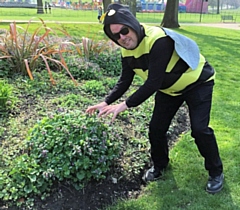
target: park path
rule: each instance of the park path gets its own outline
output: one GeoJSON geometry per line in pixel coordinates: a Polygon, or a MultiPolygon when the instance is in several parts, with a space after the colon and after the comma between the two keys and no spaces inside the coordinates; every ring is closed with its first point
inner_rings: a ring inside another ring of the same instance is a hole
{"type": "MultiPolygon", "coordinates": [[[[179,23],[181,27],[182,26],[187,25],[192,26],[190,25],[195,26],[212,27],[221,28],[231,29],[240,30],[240,23],[225,23],[219,22],[221,23],[179,23]]],[[[73,23],[77,24],[79,23],[83,23],[90,24],[97,23],[95,22],[71,22],[70,23],[73,23]]],[[[0,20],[0,24],[2,22],[13,22],[13,20],[0,20]]],[[[19,20],[15,20],[15,22],[27,22],[29,21],[19,20]]],[[[47,22],[51,22],[53,23],[57,21],[45,21],[47,24],[47,22]]],[[[68,23],[70,22],[68,21],[68,22],[61,21],[61,23],[68,23]]],[[[31,21],[34,22],[40,22],[38,21],[31,21]]]]}
{"type": "Polygon", "coordinates": [[[189,25],[197,26],[210,27],[222,28],[231,29],[240,30],[240,24],[238,23],[180,23],[180,26],[189,25]]]}

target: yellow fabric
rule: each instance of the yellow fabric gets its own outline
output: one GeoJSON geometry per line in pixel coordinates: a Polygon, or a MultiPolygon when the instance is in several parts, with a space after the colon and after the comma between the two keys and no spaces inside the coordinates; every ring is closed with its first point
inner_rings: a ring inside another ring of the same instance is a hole
{"type": "MultiPolygon", "coordinates": [[[[155,28],[144,25],[146,35],[142,41],[136,49],[132,50],[130,50],[122,49],[122,54],[123,58],[126,57],[131,57],[138,58],[145,54],[149,54],[150,51],[152,47],[156,40],[162,37],[166,36],[162,29],[157,27],[155,28]]],[[[204,65],[206,61],[204,57],[200,54],[200,60],[198,66],[194,71],[190,68],[184,73],[182,75],[173,85],[165,89],[160,89],[160,91],[173,96],[180,95],[175,93],[178,92],[184,89],[189,85],[197,81],[201,74],[204,65]]],[[[167,67],[166,72],[171,74],[171,72],[173,68],[180,58],[178,54],[174,51],[167,67]]],[[[148,70],[144,71],[141,69],[133,69],[135,73],[141,77],[144,81],[147,80],[148,76],[148,70]]],[[[209,77],[208,81],[214,78],[215,74],[210,78],[209,77]]]]}

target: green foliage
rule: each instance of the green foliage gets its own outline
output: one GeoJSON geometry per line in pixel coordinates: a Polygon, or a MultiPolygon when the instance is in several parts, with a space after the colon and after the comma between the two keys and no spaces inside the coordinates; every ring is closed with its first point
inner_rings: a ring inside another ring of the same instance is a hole
{"type": "Polygon", "coordinates": [[[37,194],[45,193],[51,184],[51,180],[45,180],[41,178],[42,170],[36,160],[30,157],[26,153],[13,159],[11,163],[8,167],[1,169],[0,182],[0,199],[7,200],[11,200],[15,201],[21,198],[27,198],[31,194],[37,194]]]}
{"type": "Polygon", "coordinates": [[[105,75],[114,76],[119,75],[121,69],[120,52],[119,48],[116,44],[111,41],[101,40],[94,40],[89,38],[83,37],[81,43],[77,44],[78,48],[77,53],[73,53],[64,55],[66,62],[67,66],[69,67],[70,71],[74,78],[84,80],[97,79],[101,78],[103,74],[105,75]],[[117,56],[120,59],[116,59],[117,56]]]}
{"type": "Polygon", "coordinates": [[[103,96],[107,93],[106,92],[105,86],[104,86],[102,81],[92,80],[91,81],[87,81],[83,86],[83,87],[86,92],[91,94],[95,96],[103,96]]]}
{"type": "Polygon", "coordinates": [[[103,81],[102,81],[104,86],[111,90],[112,88],[113,90],[113,88],[117,82],[117,77],[105,77],[103,81]]]}
{"type": "Polygon", "coordinates": [[[105,43],[105,47],[106,46],[99,54],[94,54],[90,57],[90,61],[98,64],[102,70],[103,71],[103,75],[108,76],[118,76],[120,73],[122,68],[121,65],[121,58],[120,47],[113,42],[111,41],[109,41],[105,43]]]}
{"type": "Polygon", "coordinates": [[[0,59],[0,78],[4,78],[8,77],[10,72],[11,72],[11,70],[13,67],[11,63],[9,63],[7,59],[0,59]]]}
{"type": "Polygon", "coordinates": [[[9,108],[13,107],[17,99],[14,97],[13,92],[13,87],[5,81],[4,80],[0,80],[0,111],[3,111],[7,109],[8,108],[9,108]]]}
{"type": "Polygon", "coordinates": [[[112,160],[116,157],[118,150],[117,144],[112,144],[115,138],[115,134],[109,126],[102,123],[98,118],[84,115],[80,112],[75,111],[71,113],[61,113],[45,118],[32,129],[28,137],[28,142],[30,157],[36,159],[44,172],[44,177],[47,179],[51,177],[55,178],[59,180],[69,179],[75,183],[88,181],[92,178],[99,180],[100,179],[105,178],[105,174],[109,169],[112,160]],[[48,173],[50,169],[52,172],[48,173]]]}
{"type": "Polygon", "coordinates": [[[110,126],[105,124],[95,117],[84,115],[81,112],[75,111],[74,112],[64,113],[59,112],[52,116],[44,118],[31,129],[27,138],[25,146],[25,150],[28,154],[23,154],[10,161],[5,161],[5,167],[1,168],[0,179],[0,199],[7,200],[16,200],[29,197],[33,195],[46,194],[50,188],[54,180],[62,181],[67,180],[74,184],[77,189],[81,188],[86,183],[92,179],[99,180],[105,178],[106,171],[109,171],[111,165],[118,155],[119,149],[119,143],[115,141],[117,135],[110,126]]]}
{"type": "Polygon", "coordinates": [[[70,56],[66,58],[66,62],[68,66],[70,71],[74,78],[81,80],[100,79],[102,72],[101,74],[101,70],[98,64],[86,61],[85,62],[85,58],[81,57],[80,58],[77,54],[76,56],[70,56]]]}
{"type": "Polygon", "coordinates": [[[139,175],[149,159],[149,143],[147,138],[141,138],[143,139],[133,137],[126,142],[125,141],[124,148],[123,147],[121,151],[122,151],[122,155],[121,159],[118,159],[119,163],[117,163],[121,166],[123,175],[126,178],[130,179],[135,176],[139,176],[139,175]]]}
{"type": "Polygon", "coordinates": [[[20,82],[19,83],[19,88],[23,88],[29,93],[34,94],[38,94],[53,93],[51,94],[67,91],[72,91],[79,88],[78,86],[74,85],[74,83],[67,77],[65,73],[61,72],[52,72],[52,76],[54,77],[56,81],[55,85],[53,85],[48,81],[50,81],[48,75],[43,71],[39,71],[41,72],[33,72],[33,74],[34,80],[24,79],[21,77],[15,79],[20,82]]]}

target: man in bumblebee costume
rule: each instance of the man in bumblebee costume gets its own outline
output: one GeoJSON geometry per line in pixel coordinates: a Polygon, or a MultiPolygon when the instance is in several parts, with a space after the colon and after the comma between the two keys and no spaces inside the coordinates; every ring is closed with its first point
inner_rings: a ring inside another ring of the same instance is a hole
{"type": "Polygon", "coordinates": [[[91,114],[97,110],[99,111],[98,116],[104,116],[113,113],[112,122],[119,113],[129,108],[138,106],[155,93],[155,104],[151,120],[149,126],[149,138],[151,146],[151,155],[153,166],[143,175],[143,180],[147,182],[159,179],[162,175],[163,170],[167,168],[169,161],[169,152],[167,136],[167,131],[174,116],[181,105],[185,102],[188,106],[191,125],[191,134],[194,139],[200,153],[203,157],[205,162],[205,169],[208,171],[209,177],[207,182],[206,191],[210,193],[217,193],[222,189],[224,177],[223,172],[223,167],[213,129],[209,127],[210,114],[215,74],[215,70],[206,60],[204,56],[200,54],[197,44],[192,40],[169,29],[141,24],[139,22],[126,7],[119,4],[110,4],[105,14],[104,23],[104,31],[107,36],[118,45],[121,46],[122,73],[117,83],[111,92],[105,99],[105,101],[87,108],[86,112],[91,114]],[[144,80],[144,84],[122,103],[111,105],[125,93],[132,83],[135,74],[139,75],[144,80]]]}

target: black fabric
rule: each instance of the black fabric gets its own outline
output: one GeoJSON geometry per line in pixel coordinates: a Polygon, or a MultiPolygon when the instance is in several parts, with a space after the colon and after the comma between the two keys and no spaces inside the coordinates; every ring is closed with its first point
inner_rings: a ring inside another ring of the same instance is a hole
{"type": "Polygon", "coordinates": [[[173,40],[169,37],[165,37],[158,39],[151,50],[150,55],[149,54],[139,58],[140,60],[142,59],[145,61],[136,61],[136,59],[127,57],[122,59],[122,72],[118,82],[113,89],[110,94],[106,97],[105,102],[108,104],[110,104],[121,97],[124,92],[128,89],[132,81],[135,74],[132,68],[139,68],[141,69],[148,68],[149,72],[149,76],[147,80],[137,91],[126,100],[127,107],[134,107],[140,104],[148,98],[158,90],[159,90],[161,86],[164,79],[165,74],[165,70],[171,58],[174,48],[174,44],[173,40]]]}
{"type": "Polygon", "coordinates": [[[205,168],[209,171],[209,175],[213,177],[220,175],[222,173],[223,169],[222,163],[220,158],[215,136],[213,130],[208,126],[210,118],[210,112],[212,100],[212,94],[214,81],[209,81],[201,84],[184,94],[179,96],[173,97],[163,93],[159,91],[156,95],[155,100],[155,105],[151,121],[149,127],[149,135],[151,146],[151,156],[155,166],[161,168],[167,166],[169,161],[168,150],[168,144],[166,134],[170,125],[172,119],[177,111],[184,101],[187,103],[189,109],[192,133],[191,134],[195,141],[200,153],[204,157],[205,163],[205,168]]]}

